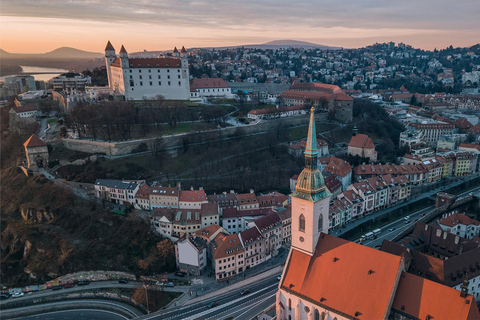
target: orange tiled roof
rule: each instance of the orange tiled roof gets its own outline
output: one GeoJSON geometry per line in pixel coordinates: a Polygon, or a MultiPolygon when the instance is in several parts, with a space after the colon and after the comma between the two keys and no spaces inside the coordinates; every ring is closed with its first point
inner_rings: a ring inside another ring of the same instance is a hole
{"type": "Polygon", "coordinates": [[[237,234],[226,235],[225,233],[219,233],[215,238],[210,244],[211,248],[212,248],[213,252],[214,259],[219,259],[238,254],[243,253],[244,249],[240,240],[237,234]]]}
{"type": "Polygon", "coordinates": [[[237,198],[238,202],[239,205],[250,204],[258,203],[256,197],[254,193],[245,193],[243,194],[237,194],[237,198]]]}
{"type": "Polygon", "coordinates": [[[356,135],[352,137],[348,145],[349,147],[353,147],[369,149],[374,149],[375,147],[371,138],[368,137],[368,135],[362,134],[356,134],[356,135]]]}
{"type": "Polygon", "coordinates": [[[207,201],[207,198],[204,190],[186,190],[184,191],[180,191],[179,196],[179,201],[186,202],[196,202],[207,201]]]}
{"type": "Polygon", "coordinates": [[[389,311],[390,305],[390,297],[394,294],[396,279],[401,267],[401,257],[393,255],[322,233],[318,242],[315,253],[312,257],[292,248],[290,258],[287,262],[281,288],[294,294],[308,299],[318,305],[334,310],[340,311],[346,315],[360,319],[383,319],[389,311]]]}
{"type": "Polygon", "coordinates": [[[44,146],[48,145],[37,136],[38,135],[32,134],[28,140],[24,143],[24,146],[27,148],[34,147],[38,147],[44,146]]]}
{"type": "Polygon", "coordinates": [[[24,105],[26,106],[13,107],[12,110],[14,110],[17,114],[20,113],[34,111],[38,110],[36,109],[38,108],[34,105],[24,105]]]}
{"type": "Polygon", "coordinates": [[[459,291],[423,278],[408,273],[402,272],[399,283],[392,306],[394,310],[411,316],[417,319],[480,319],[480,314],[474,298],[469,294],[466,298],[462,298],[459,291]]]}

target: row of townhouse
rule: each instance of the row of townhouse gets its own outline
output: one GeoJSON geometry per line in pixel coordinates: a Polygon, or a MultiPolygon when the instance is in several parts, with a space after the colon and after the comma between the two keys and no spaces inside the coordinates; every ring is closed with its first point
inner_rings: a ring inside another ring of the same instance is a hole
{"type": "Polygon", "coordinates": [[[353,220],[368,214],[394,205],[409,198],[411,194],[411,185],[409,179],[404,176],[399,176],[395,177],[390,174],[369,178],[361,182],[356,183],[349,186],[348,190],[338,195],[338,197],[330,203],[330,211],[329,222],[330,228],[336,228],[344,225],[353,220]]]}
{"type": "Polygon", "coordinates": [[[215,275],[217,281],[224,281],[230,279],[252,267],[267,261],[278,253],[278,249],[287,241],[283,238],[285,234],[285,226],[289,224],[291,216],[287,214],[281,214],[271,211],[270,213],[251,222],[249,228],[239,233],[230,233],[222,227],[217,225],[212,225],[196,231],[190,234],[185,233],[175,243],[175,248],[178,270],[192,274],[199,275],[208,270],[215,275]]]}
{"type": "Polygon", "coordinates": [[[176,187],[150,186],[142,184],[134,196],[135,201],[132,203],[137,209],[150,210],[158,208],[200,209],[203,203],[217,203],[222,213],[224,208],[237,208],[240,210],[249,210],[261,208],[276,207],[284,207],[288,202],[288,197],[275,191],[265,195],[255,195],[254,191],[250,189],[250,193],[236,194],[233,190],[228,193],[225,192],[221,194],[206,195],[205,191],[201,188],[198,190],[181,190],[176,187]]]}
{"type": "Polygon", "coordinates": [[[134,181],[118,180],[100,179],[96,179],[94,186],[95,192],[95,196],[100,199],[118,204],[127,205],[131,205],[135,203],[135,196],[141,185],[143,185],[146,181],[134,181]]]}
{"type": "Polygon", "coordinates": [[[423,158],[416,156],[406,154],[403,159],[405,165],[414,165],[425,170],[427,170],[424,182],[434,182],[446,177],[457,176],[464,176],[472,174],[478,171],[478,164],[480,152],[476,153],[470,150],[466,150],[465,149],[453,152],[439,154],[433,157],[423,158]]]}
{"type": "Polygon", "coordinates": [[[151,224],[155,231],[159,234],[170,239],[182,237],[185,234],[190,234],[208,226],[214,225],[218,225],[220,220],[220,213],[218,204],[214,203],[202,203],[200,209],[170,208],[155,208],[151,217],[151,224]]]}

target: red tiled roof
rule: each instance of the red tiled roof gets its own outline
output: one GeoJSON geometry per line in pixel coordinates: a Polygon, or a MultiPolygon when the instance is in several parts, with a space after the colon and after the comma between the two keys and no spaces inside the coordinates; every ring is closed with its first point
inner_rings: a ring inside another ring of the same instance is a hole
{"type": "Polygon", "coordinates": [[[474,298],[469,294],[466,298],[462,298],[459,291],[423,278],[408,273],[402,272],[398,286],[392,306],[393,309],[404,314],[408,314],[416,319],[480,319],[480,314],[474,298]]]}
{"type": "Polygon", "coordinates": [[[239,205],[250,204],[254,204],[258,203],[256,197],[257,196],[253,193],[245,193],[243,194],[237,194],[237,198],[238,202],[239,205]]]}
{"type": "Polygon", "coordinates": [[[468,129],[474,126],[466,119],[464,118],[460,118],[456,120],[455,119],[454,124],[455,126],[461,129],[468,129]]]}
{"type": "Polygon", "coordinates": [[[201,201],[207,202],[207,198],[204,190],[188,190],[184,191],[180,191],[179,197],[179,201],[186,202],[203,202],[201,201]]]}
{"type": "Polygon", "coordinates": [[[332,93],[341,93],[343,92],[341,88],[335,85],[313,82],[300,82],[296,81],[291,85],[291,90],[306,91],[320,91],[332,93]]]}
{"type": "Polygon", "coordinates": [[[312,257],[292,248],[290,258],[287,262],[281,288],[291,293],[308,299],[318,305],[334,310],[340,311],[349,317],[361,319],[384,319],[389,312],[391,297],[394,293],[398,275],[401,267],[401,257],[393,255],[322,233],[318,242],[315,252],[312,257]]]}
{"type": "Polygon", "coordinates": [[[368,137],[368,135],[362,134],[356,134],[356,135],[352,137],[348,145],[349,147],[353,147],[370,149],[374,149],[375,147],[371,138],[368,137]]]}
{"type": "Polygon", "coordinates": [[[281,224],[281,220],[277,213],[275,212],[270,212],[270,213],[262,217],[255,220],[254,222],[260,232],[264,232],[272,228],[281,224]]]}
{"type": "Polygon", "coordinates": [[[122,53],[127,53],[127,52],[124,46],[122,44],[122,46],[119,52],[122,53]]]}
{"type": "Polygon", "coordinates": [[[165,187],[157,186],[153,186],[149,188],[149,193],[150,195],[173,196],[178,197],[179,193],[179,191],[177,188],[173,187],[165,187]]]}
{"type": "Polygon", "coordinates": [[[473,225],[477,226],[480,225],[480,222],[465,215],[465,214],[456,213],[449,216],[440,219],[439,224],[447,226],[453,227],[459,224],[467,225],[473,225]]]}
{"type": "Polygon", "coordinates": [[[214,215],[218,215],[219,211],[219,208],[217,203],[202,203],[201,206],[201,213],[202,217],[214,215]]]}
{"type": "Polygon", "coordinates": [[[181,53],[186,53],[187,51],[184,46],[182,46],[181,53]]]}
{"type": "Polygon", "coordinates": [[[239,235],[244,245],[244,246],[248,246],[249,244],[254,242],[263,238],[261,234],[258,230],[257,228],[253,227],[239,233],[239,235]]]}
{"type": "Polygon", "coordinates": [[[223,233],[219,233],[215,238],[210,244],[211,248],[212,248],[213,252],[214,259],[220,259],[228,256],[232,256],[238,254],[243,253],[244,249],[237,234],[227,235],[223,233]]]}
{"type": "Polygon", "coordinates": [[[325,186],[327,187],[329,191],[333,193],[334,192],[340,188],[341,188],[342,184],[334,175],[330,175],[326,177],[325,176],[324,183],[325,181],[325,186]]]}
{"type": "Polygon", "coordinates": [[[26,105],[24,106],[12,107],[12,111],[13,109],[17,114],[20,113],[34,111],[38,110],[36,109],[38,108],[34,105],[26,105]]]}
{"type": "Polygon", "coordinates": [[[480,152],[480,145],[476,144],[472,144],[462,143],[458,146],[461,148],[475,149],[480,152]]]}
{"type": "Polygon", "coordinates": [[[146,184],[144,184],[140,186],[135,196],[136,199],[149,199],[149,197],[150,187],[146,184]]]}
{"type": "MultiPolygon", "coordinates": [[[[181,60],[174,58],[129,58],[129,67],[132,68],[181,68],[181,60]]],[[[117,67],[121,67],[121,58],[116,58],[112,64],[112,66],[117,67]]]]}
{"type": "Polygon", "coordinates": [[[191,88],[195,89],[212,88],[229,88],[228,84],[221,78],[202,78],[200,79],[193,79],[191,83],[191,88]]]}
{"type": "Polygon", "coordinates": [[[24,146],[27,148],[36,147],[40,147],[48,145],[37,136],[38,135],[32,134],[28,140],[24,143],[24,146]]]}

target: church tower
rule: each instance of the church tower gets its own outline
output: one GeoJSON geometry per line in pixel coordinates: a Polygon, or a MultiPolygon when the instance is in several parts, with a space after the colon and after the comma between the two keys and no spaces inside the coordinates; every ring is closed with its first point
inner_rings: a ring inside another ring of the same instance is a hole
{"type": "Polygon", "coordinates": [[[311,110],[307,141],[305,151],[305,167],[298,178],[295,192],[291,195],[292,201],[292,248],[312,256],[313,255],[321,232],[328,233],[329,225],[329,203],[331,195],[325,185],[323,176],[318,168],[318,155],[315,124],[314,108],[312,106],[311,110]]]}
{"type": "Polygon", "coordinates": [[[112,86],[112,82],[111,65],[114,61],[116,59],[116,55],[115,50],[110,41],[108,41],[105,50],[105,59],[107,72],[108,84],[111,88],[112,86]]]}

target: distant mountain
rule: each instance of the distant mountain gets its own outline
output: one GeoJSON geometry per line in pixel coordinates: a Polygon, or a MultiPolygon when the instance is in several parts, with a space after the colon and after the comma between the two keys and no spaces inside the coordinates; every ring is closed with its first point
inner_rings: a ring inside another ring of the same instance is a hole
{"type": "Polygon", "coordinates": [[[89,52],[73,48],[67,47],[62,47],[43,54],[24,54],[10,53],[0,48],[0,54],[2,59],[91,59],[102,58],[105,54],[93,52],[89,52]]]}
{"type": "Polygon", "coordinates": [[[343,48],[341,47],[327,46],[325,45],[312,43],[303,41],[291,40],[275,40],[262,44],[254,44],[242,45],[223,47],[215,47],[215,49],[229,49],[241,47],[247,48],[268,49],[278,49],[287,47],[296,48],[304,48],[306,49],[315,48],[333,50],[339,50],[343,48]]]}

